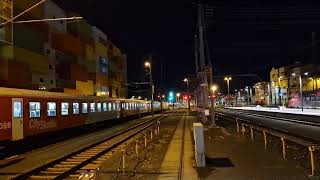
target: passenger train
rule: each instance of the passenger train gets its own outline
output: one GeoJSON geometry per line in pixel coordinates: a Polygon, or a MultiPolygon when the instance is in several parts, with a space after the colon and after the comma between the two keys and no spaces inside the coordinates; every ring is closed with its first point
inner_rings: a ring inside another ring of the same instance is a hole
{"type": "MultiPolygon", "coordinates": [[[[6,88],[0,88],[0,141],[15,141],[22,140],[28,137],[35,136],[44,133],[51,133],[69,128],[73,128],[81,126],[105,121],[113,119],[119,119],[131,116],[145,114],[151,112],[151,105],[150,101],[123,99],[113,99],[102,97],[74,95],[59,93],[18,89],[6,88]]],[[[162,109],[167,109],[168,107],[167,103],[154,102],[154,112],[159,111],[162,109]]]]}

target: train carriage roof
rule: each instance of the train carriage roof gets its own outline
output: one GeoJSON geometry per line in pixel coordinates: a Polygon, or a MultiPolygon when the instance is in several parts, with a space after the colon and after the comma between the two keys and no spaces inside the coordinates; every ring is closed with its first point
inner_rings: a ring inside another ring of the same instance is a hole
{"type": "Polygon", "coordinates": [[[19,98],[30,97],[47,98],[51,98],[68,99],[72,99],[91,100],[115,100],[119,101],[138,102],[145,102],[147,101],[139,100],[117,99],[114,98],[104,97],[88,96],[84,95],[64,94],[66,93],[52,92],[43,91],[31,90],[22,89],[8,88],[0,87],[0,97],[10,97],[19,98]]]}

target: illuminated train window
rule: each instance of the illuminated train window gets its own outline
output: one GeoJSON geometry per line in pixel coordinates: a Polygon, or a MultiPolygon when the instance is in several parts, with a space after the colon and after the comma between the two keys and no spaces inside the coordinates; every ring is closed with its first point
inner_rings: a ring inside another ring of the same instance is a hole
{"type": "Polygon", "coordinates": [[[80,113],[79,108],[79,103],[73,103],[73,114],[74,114],[76,115],[80,113]]]}
{"type": "Polygon", "coordinates": [[[30,118],[38,118],[40,117],[40,113],[41,107],[40,102],[29,102],[29,112],[30,118]]]}
{"type": "Polygon", "coordinates": [[[107,110],[107,103],[103,103],[103,111],[106,112],[107,110]]]}
{"type": "Polygon", "coordinates": [[[117,109],[116,110],[116,105],[117,104],[113,103],[113,110],[116,111],[117,109]]]}
{"type": "Polygon", "coordinates": [[[69,114],[69,103],[65,102],[62,102],[61,105],[61,115],[65,116],[69,114]]]}
{"type": "Polygon", "coordinates": [[[88,103],[82,103],[82,113],[86,114],[87,112],[88,114],[88,103]]]}
{"type": "Polygon", "coordinates": [[[22,102],[14,102],[13,117],[16,118],[22,118],[23,111],[22,102]]]}
{"type": "Polygon", "coordinates": [[[108,106],[109,107],[108,110],[111,111],[112,111],[112,103],[109,103],[108,106]]]}
{"type": "Polygon", "coordinates": [[[101,112],[101,103],[97,103],[97,112],[101,112]]]}
{"type": "Polygon", "coordinates": [[[56,116],[56,103],[54,102],[48,102],[47,105],[47,115],[48,117],[52,117],[56,116]]]}
{"type": "Polygon", "coordinates": [[[95,103],[90,103],[90,112],[95,112],[95,103]]]}

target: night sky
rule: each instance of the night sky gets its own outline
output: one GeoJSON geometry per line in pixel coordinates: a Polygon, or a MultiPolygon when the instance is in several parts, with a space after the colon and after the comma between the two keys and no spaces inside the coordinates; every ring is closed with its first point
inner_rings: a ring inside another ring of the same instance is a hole
{"type": "MultiPolygon", "coordinates": [[[[311,60],[311,32],[319,32],[320,17],[319,2],[315,1],[283,1],[275,3],[271,1],[255,1],[251,3],[247,1],[229,1],[218,0],[210,2],[210,7],[214,7],[214,15],[207,14],[209,43],[215,75],[255,73],[265,80],[269,80],[268,74],[272,67],[284,65],[297,61],[304,63],[317,63],[317,60],[311,60]]],[[[105,32],[112,41],[128,55],[128,77],[130,81],[139,81],[144,79],[143,59],[145,55],[152,53],[154,60],[154,74],[157,84],[162,80],[162,86],[166,88],[179,88],[183,87],[181,80],[188,74],[194,74],[194,36],[196,29],[196,7],[191,0],[142,0],[138,1],[112,0],[103,1],[93,0],[55,0],[62,8],[80,13],[85,19],[105,32]],[[162,77],[160,71],[162,65],[163,69],[162,77]]],[[[247,83],[248,85],[259,80],[252,78],[234,79],[233,88],[239,88],[247,83]]]]}

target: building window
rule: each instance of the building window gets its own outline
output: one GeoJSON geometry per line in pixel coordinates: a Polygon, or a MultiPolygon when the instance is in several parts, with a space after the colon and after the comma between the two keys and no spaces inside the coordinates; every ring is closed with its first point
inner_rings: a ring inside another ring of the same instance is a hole
{"type": "Polygon", "coordinates": [[[95,103],[90,103],[90,112],[95,112],[95,103]]]}
{"type": "Polygon", "coordinates": [[[30,118],[39,118],[40,116],[41,107],[40,102],[29,102],[29,110],[30,118]]]}
{"type": "Polygon", "coordinates": [[[47,49],[46,52],[48,54],[50,54],[51,53],[50,49],[47,49]]]}
{"type": "Polygon", "coordinates": [[[52,70],[53,68],[53,66],[51,65],[49,65],[49,69],[52,70]]]}
{"type": "Polygon", "coordinates": [[[43,83],[44,81],[44,79],[42,78],[40,78],[40,82],[43,83]]]}
{"type": "Polygon", "coordinates": [[[97,112],[101,112],[101,103],[97,103],[97,112]]]}
{"type": "Polygon", "coordinates": [[[47,115],[48,117],[52,117],[56,116],[56,103],[54,102],[48,102],[47,105],[47,115]]]}
{"type": "Polygon", "coordinates": [[[80,113],[79,108],[79,103],[73,103],[73,114],[74,114],[76,115],[80,113]]]}
{"type": "Polygon", "coordinates": [[[88,114],[88,104],[86,103],[82,103],[82,113],[86,114],[87,112],[88,114]]]}
{"type": "Polygon", "coordinates": [[[14,102],[13,117],[13,118],[17,119],[15,118],[22,118],[23,109],[22,104],[22,102],[14,102]]]}
{"type": "Polygon", "coordinates": [[[53,80],[49,81],[52,83],[50,84],[53,84],[53,80]]]}
{"type": "Polygon", "coordinates": [[[64,102],[62,103],[61,104],[61,115],[65,116],[69,114],[69,103],[64,102]]]}
{"type": "Polygon", "coordinates": [[[104,74],[108,74],[108,60],[106,58],[102,57],[100,57],[100,72],[104,74]]]}

